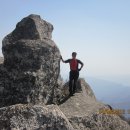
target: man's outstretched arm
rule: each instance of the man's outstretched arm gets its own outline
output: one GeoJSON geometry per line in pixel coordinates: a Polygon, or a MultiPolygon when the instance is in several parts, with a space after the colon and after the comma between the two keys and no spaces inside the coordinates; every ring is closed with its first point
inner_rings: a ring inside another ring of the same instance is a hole
{"type": "Polygon", "coordinates": [[[61,55],[61,59],[64,64],[65,62],[62,57],[61,55]]]}
{"type": "Polygon", "coordinates": [[[69,63],[70,61],[70,59],[67,60],[63,60],[63,59],[61,55],[61,59],[63,63],[69,63]]]}

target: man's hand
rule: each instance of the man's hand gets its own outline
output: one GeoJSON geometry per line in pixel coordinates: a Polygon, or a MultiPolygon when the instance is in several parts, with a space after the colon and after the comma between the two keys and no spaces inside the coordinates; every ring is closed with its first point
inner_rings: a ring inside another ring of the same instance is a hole
{"type": "Polygon", "coordinates": [[[81,67],[80,69],[77,70],[80,71],[81,71],[81,67]]]}
{"type": "Polygon", "coordinates": [[[81,64],[80,62],[81,66],[78,70],[78,71],[82,71],[80,70],[82,69],[84,65],[80,60],[81,64]]]}
{"type": "Polygon", "coordinates": [[[61,61],[63,59],[61,55],[60,57],[61,61]]]}
{"type": "Polygon", "coordinates": [[[61,55],[60,58],[61,59],[64,64],[65,62],[62,57],[61,55]]]}

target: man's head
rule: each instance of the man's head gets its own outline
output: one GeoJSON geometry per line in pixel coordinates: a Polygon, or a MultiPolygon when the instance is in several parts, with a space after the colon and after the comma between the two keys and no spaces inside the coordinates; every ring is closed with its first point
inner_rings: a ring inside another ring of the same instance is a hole
{"type": "Polygon", "coordinates": [[[77,54],[76,52],[72,52],[72,58],[75,59],[77,54]]]}

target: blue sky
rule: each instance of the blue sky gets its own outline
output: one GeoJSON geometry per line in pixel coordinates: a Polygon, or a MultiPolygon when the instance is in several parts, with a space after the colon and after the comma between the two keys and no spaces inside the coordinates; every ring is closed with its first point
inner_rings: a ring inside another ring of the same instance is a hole
{"type": "MultiPolygon", "coordinates": [[[[0,16],[1,20],[0,29],[0,41],[9,33],[15,28],[17,22],[21,20],[22,18],[31,14],[37,14],[41,15],[41,17],[54,25],[53,39],[56,43],[60,49],[62,55],[64,59],[70,58],[72,51],[76,51],[78,53],[77,58],[83,61],[85,65],[81,73],[81,77],[85,77],[87,76],[106,79],[115,81],[123,84],[130,85],[130,24],[130,0],[36,0],[0,0],[0,16]]],[[[62,76],[68,75],[69,70],[69,66],[61,63],[61,72],[62,76]]],[[[0,48],[3,44],[0,42],[0,48]]],[[[0,55],[2,55],[1,50],[0,55]]]]}

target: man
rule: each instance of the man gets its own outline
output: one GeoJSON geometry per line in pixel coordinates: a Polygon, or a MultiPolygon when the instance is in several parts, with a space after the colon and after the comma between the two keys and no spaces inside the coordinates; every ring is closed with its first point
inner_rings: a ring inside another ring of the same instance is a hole
{"type": "Polygon", "coordinates": [[[75,52],[73,52],[72,55],[72,59],[65,60],[65,62],[62,57],[61,55],[61,59],[64,64],[65,63],[69,63],[70,65],[69,81],[69,88],[70,96],[74,96],[73,95],[75,92],[76,88],[76,84],[79,76],[79,72],[82,68],[84,64],[79,60],[77,59],[76,58],[77,53],[75,52]],[[81,67],[79,69],[79,65],[80,63],[81,67]]]}

